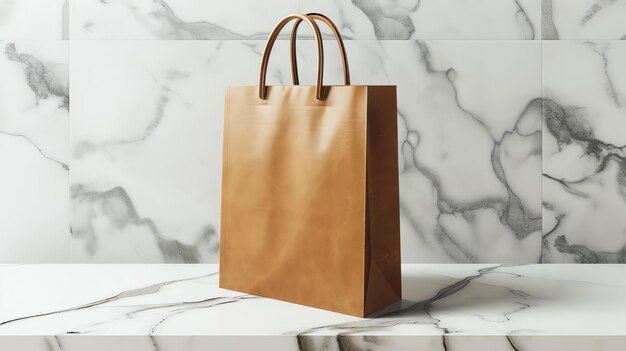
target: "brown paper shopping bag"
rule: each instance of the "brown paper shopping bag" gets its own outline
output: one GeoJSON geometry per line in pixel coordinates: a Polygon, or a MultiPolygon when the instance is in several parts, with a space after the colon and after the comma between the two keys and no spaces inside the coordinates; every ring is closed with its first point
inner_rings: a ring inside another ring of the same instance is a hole
{"type": "Polygon", "coordinates": [[[221,232],[220,287],[358,316],[366,316],[400,299],[401,294],[396,95],[396,86],[350,86],[347,61],[343,44],[334,24],[320,14],[294,14],[282,19],[269,36],[262,59],[259,86],[231,86],[226,89],[223,164],[221,232]],[[293,86],[266,86],[265,79],[270,53],[280,31],[290,20],[296,20],[292,34],[292,50],[293,86]],[[313,29],[318,51],[318,72],[316,86],[298,86],[295,47],[297,25],[303,21],[313,29]],[[324,21],[334,32],[344,59],[345,86],[323,86],[323,47],[320,32],[314,20],[324,21]]]}

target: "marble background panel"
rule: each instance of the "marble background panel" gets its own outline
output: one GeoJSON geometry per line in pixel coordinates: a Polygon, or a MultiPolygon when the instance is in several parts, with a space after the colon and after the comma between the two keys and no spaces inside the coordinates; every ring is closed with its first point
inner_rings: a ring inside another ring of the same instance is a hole
{"type": "Polygon", "coordinates": [[[400,2],[379,0],[319,0],[315,1],[291,0],[252,1],[242,0],[224,2],[192,0],[112,0],[108,1],[88,0],[70,0],[72,11],[70,30],[73,39],[264,39],[275,23],[284,15],[295,12],[320,12],[328,15],[335,20],[346,38],[357,39],[540,39],[541,1],[536,0],[413,0],[400,2]]]}
{"type": "Polygon", "coordinates": [[[69,97],[69,60],[68,43],[63,41],[0,41],[0,161],[2,174],[0,181],[0,263],[56,263],[68,261],[69,216],[68,195],[69,163],[68,159],[69,97]]]}
{"type": "Polygon", "coordinates": [[[542,39],[549,39],[626,39],[626,1],[622,0],[542,0],[542,39]]]}
{"type": "MultiPolygon", "coordinates": [[[[147,261],[152,262],[216,262],[218,249],[223,89],[224,85],[255,84],[263,41],[140,41],[79,41],[72,47],[74,98],[72,132],[72,261],[81,262],[147,261]]],[[[389,41],[351,41],[347,43],[354,84],[399,84],[400,154],[404,260],[408,262],[478,262],[482,261],[537,262],[540,248],[540,125],[536,99],[540,94],[540,46],[539,42],[389,41]]],[[[269,81],[275,84],[288,84],[287,42],[280,42],[270,64],[269,81]]],[[[303,82],[314,81],[313,42],[305,41],[299,47],[300,69],[303,82]]],[[[341,83],[341,63],[336,49],[327,50],[327,83],[341,83]]]]}
{"type": "Polygon", "coordinates": [[[15,40],[36,39],[55,40],[68,38],[69,6],[69,0],[0,0],[0,39],[15,40]]]}
{"type": "MultiPolygon", "coordinates": [[[[72,262],[217,262],[219,251],[219,233],[224,85],[257,85],[258,65],[265,42],[261,40],[249,41],[76,41],[72,48],[74,100],[71,130],[72,262]]],[[[276,44],[268,75],[271,83],[286,84],[289,73],[287,42],[276,44]]],[[[301,55],[302,79],[307,79],[310,54],[301,55]]],[[[328,54],[337,64],[326,71],[340,78],[339,55],[328,54]]],[[[304,44],[300,48],[308,53],[314,46],[304,44]]]]}
{"type": "Polygon", "coordinates": [[[419,0],[397,1],[375,0],[321,0],[313,1],[301,0],[300,12],[318,12],[326,14],[334,20],[345,37],[357,39],[490,39],[531,40],[540,38],[541,6],[540,0],[419,0]]]}
{"type": "MultiPolygon", "coordinates": [[[[603,39],[626,39],[626,0],[410,0],[406,1],[354,0],[189,1],[185,0],[0,0],[0,158],[10,171],[0,179],[1,238],[10,244],[0,249],[0,262],[216,262],[218,257],[223,87],[229,84],[257,84],[258,65],[267,33],[285,13],[316,11],[330,15],[346,38],[354,84],[398,84],[403,255],[406,262],[625,262],[624,148],[625,58],[624,41],[603,39]],[[69,97],[69,67],[73,100],[70,125],[69,97]],[[581,39],[540,42],[540,32],[543,39],[581,39]]],[[[286,44],[280,41],[270,64],[269,80],[274,84],[290,84],[286,44]]],[[[313,42],[304,39],[298,50],[302,81],[314,82],[313,42]]],[[[341,83],[341,65],[334,43],[327,43],[326,83],[341,83]]],[[[304,28],[301,36],[310,39],[310,31],[304,28]]]]}
{"type": "Polygon", "coordinates": [[[559,41],[544,43],[543,53],[544,73],[543,77],[544,95],[544,139],[543,169],[544,245],[543,262],[615,263],[626,263],[626,64],[626,41],[559,41]]]}
{"type": "Polygon", "coordinates": [[[400,174],[403,259],[408,262],[536,262],[539,256],[540,224],[540,185],[541,129],[537,98],[540,94],[540,44],[536,42],[451,41],[407,42],[384,42],[387,57],[412,57],[387,64],[390,80],[398,84],[400,174]]]}
{"type": "Polygon", "coordinates": [[[228,82],[234,84],[253,81],[257,74],[258,55],[255,48],[240,42],[214,41],[76,41],[72,47],[72,80],[74,97],[71,152],[72,163],[71,186],[72,210],[72,262],[214,262],[218,256],[218,241],[221,175],[221,150],[223,115],[223,85],[228,82]]]}
{"type": "Polygon", "coordinates": [[[287,14],[298,12],[298,2],[294,0],[266,0],[262,1],[240,0],[216,1],[194,0],[111,0],[107,1],[91,0],[70,0],[72,12],[70,30],[72,39],[161,39],[165,40],[214,39],[222,40],[229,39],[264,39],[278,21],[287,14]]]}
{"type": "MultiPolygon", "coordinates": [[[[541,216],[541,81],[540,42],[527,41],[354,41],[346,42],[354,84],[383,84],[392,82],[398,86],[402,253],[404,262],[538,262],[540,255],[541,216]]],[[[327,63],[336,78],[341,78],[339,60],[330,58],[327,63]]],[[[302,75],[310,82],[314,80],[311,62],[302,75]]],[[[304,43],[303,47],[309,46],[312,54],[312,43],[304,43]]]]}

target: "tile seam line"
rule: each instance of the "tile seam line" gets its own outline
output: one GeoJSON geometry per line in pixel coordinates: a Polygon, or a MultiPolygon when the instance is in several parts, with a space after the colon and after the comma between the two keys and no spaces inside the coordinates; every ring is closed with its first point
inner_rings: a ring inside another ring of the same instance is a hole
{"type": "MultiPolygon", "coordinates": [[[[29,39],[25,38],[13,39],[15,38],[5,39],[0,38],[0,40],[4,40],[53,41],[76,41],[80,42],[101,41],[167,41],[190,42],[217,41],[231,41],[235,42],[240,41],[253,41],[264,42],[268,39],[251,39],[243,38],[239,39],[225,38],[195,39],[170,39],[148,38],[100,38],[86,39],[82,38],[76,39],[29,39]]],[[[523,39],[481,38],[460,38],[456,39],[450,38],[421,38],[399,39],[378,39],[366,38],[360,39],[356,38],[343,38],[344,42],[361,41],[395,41],[399,42],[420,41],[488,41],[499,42],[539,42],[544,40],[537,39],[527,40],[523,39]]],[[[619,41],[619,39],[571,39],[572,41],[579,40],[614,40],[619,41]]],[[[299,38],[300,41],[313,41],[313,38],[299,38]]],[[[288,41],[291,39],[285,38],[277,39],[277,41],[288,41]]],[[[325,41],[333,41],[336,39],[328,38],[324,38],[325,41]]]]}
{"type": "MultiPolygon", "coordinates": [[[[487,41],[492,42],[569,42],[592,41],[599,41],[622,42],[626,43],[626,39],[604,38],[588,38],[566,39],[550,40],[552,39],[537,39],[527,40],[523,39],[481,38],[473,38],[469,39],[465,38],[454,39],[448,38],[421,38],[399,39],[377,39],[365,38],[363,39],[343,38],[344,42],[399,42],[422,41],[452,41],[475,42],[487,41]]],[[[119,41],[164,41],[187,42],[222,41],[233,42],[239,42],[243,41],[254,42],[266,42],[266,39],[249,39],[243,38],[239,39],[223,38],[197,39],[170,39],[148,38],[116,38],[70,39],[22,38],[17,37],[5,38],[0,37],[0,41],[51,41],[68,42],[72,41],[81,42],[96,42],[119,41]]],[[[314,41],[310,38],[299,38],[298,41],[314,41]]],[[[283,39],[278,39],[279,42],[289,41],[290,39],[285,38],[283,39]]],[[[324,38],[323,41],[335,41],[331,38],[324,38]]]]}
{"type": "MultiPolygon", "coordinates": [[[[422,41],[460,41],[471,42],[475,41],[506,42],[569,42],[592,41],[601,41],[622,42],[626,43],[626,39],[614,38],[573,38],[553,40],[551,39],[527,39],[505,38],[428,38],[395,39],[355,38],[343,38],[344,42],[360,41],[397,42],[422,41]]],[[[54,38],[40,38],[18,37],[0,37],[0,41],[26,41],[35,42],[39,41],[44,42],[93,42],[98,41],[102,42],[111,41],[165,41],[188,42],[221,41],[230,41],[234,42],[243,41],[252,41],[265,42],[267,39],[249,39],[243,38],[239,39],[225,38],[193,39],[171,39],[149,38],[54,38]]],[[[299,38],[300,41],[312,41],[312,38],[299,38]]],[[[289,38],[282,38],[277,41],[289,41],[289,38]]],[[[332,41],[332,38],[324,38],[325,41],[332,41]]]]}
{"type": "Polygon", "coordinates": [[[539,243],[538,251],[539,255],[538,260],[538,264],[544,264],[543,259],[544,257],[543,250],[544,220],[544,208],[543,204],[544,196],[544,186],[543,179],[544,165],[543,140],[544,136],[543,119],[543,113],[544,85],[543,80],[544,58],[543,54],[544,42],[543,33],[544,29],[544,25],[543,21],[545,16],[544,12],[546,12],[544,8],[545,4],[545,0],[541,0],[540,8],[539,29],[537,35],[540,42],[540,62],[540,95],[541,109],[540,116],[541,130],[540,128],[541,137],[540,144],[541,148],[540,171],[540,209],[541,221],[539,243]]]}

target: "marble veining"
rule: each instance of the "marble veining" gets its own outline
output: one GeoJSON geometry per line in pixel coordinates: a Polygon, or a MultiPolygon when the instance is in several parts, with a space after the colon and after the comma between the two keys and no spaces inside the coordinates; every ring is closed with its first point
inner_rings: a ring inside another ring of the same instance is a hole
{"type": "Polygon", "coordinates": [[[83,64],[75,64],[72,79],[74,88],[73,95],[78,102],[73,106],[71,196],[72,260],[76,262],[178,262],[183,263],[216,262],[219,256],[219,210],[221,143],[221,117],[214,110],[222,105],[221,68],[226,57],[221,58],[222,43],[199,41],[143,42],[139,44],[130,42],[111,42],[107,44],[110,54],[104,58],[100,53],[102,43],[74,42],[73,59],[83,64]],[[93,65],[100,68],[93,72],[93,65]]]}
{"type": "MultiPolygon", "coordinates": [[[[76,207],[87,208],[102,215],[103,217],[108,219],[115,228],[123,232],[132,228],[144,234],[146,243],[134,248],[148,251],[150,244],[157,244],[152,250],[160,252],[164,262],[177,263],[199,263],[202,256],[199,250],[205,249],[213,255],[217,255],[219,251],[219,239],[215,229],[211,224],[207,225],[194,243],[185,244],[175,239],[164,238],[154,221],[149,218],[143,218],[139,216],[133,203],[125,189],[120,186],[107,191],[87,191],[82,184],[77,184],[71,187],[71,198],[76,207]]],[[[72,236],[84,243],[84,249],[92,255],[98,252],[103,241],[110,240],[110,237],[100,237],[102,235],[90,220],[73,225],[72,230],[72,236]]],[[[118,248],[117,255],[124,256],[124,249],[118,248]]],[[[120,247],[124,246],[124,242],[120,242],[120,247]]]]}
{"type": "MultiPolygon", "coordinates": [[[[216,262],[218,250],[220,169],[222,90],[223,84],[255,84],[263,41],[183,42],[144,42],[138,45],[120,41],[105,43],[110,54],[105,58],[98,53],[103,43],[77,42],[72,49],[76,63],[73,76],[74,96],[72,135],[72,236],[73,260],[83,262],[216,262]],[[172,200],[188,209],[200,205],[203,210],[171,211],[172,200]],[[168,196],[166,201],[153,201],[155,187],[168,196]],[[192,198],[185,188],[204,190],[192,198]],[[166,249],[163,239],[174,240],[166,249]],[[91,68],[94,64],[101,68],[94,73],[91,68]],[[143,99],[133,99],[140,92],[143,99]]],[[[539,43],[480,43],[401,41],[372,42],[355,40],[347,42],[355,83],[382,84],[396,81],[401,95],[399,103],[401,132],[401,176],[404,259],[409,262],[537,262],[540,249],[540,126],[539,43]],[[509,82],[508,89],[490,88],[476,91],[486,74],[495,81],[509,82]],[[489,59],[465,61],[461,57],[480,57],[485,50],[491,53],[489,59]],[[472,190],[463,185],[469,181],[476,185],[472,190]],[[439,92],[433,101],[430,91],[439,92]]],[[[289,69],[286,60],[277,59],[288,52],[286,43],[278,43],[269,74],[272,83],[289,81],[289,69]]],[[[337,53],[329,50],[326,70],[332,74],[329,83],[339,82],[341,66],[337,53]]],[[[309,65],[314,43],[307,41],[298,47],[303,66],[309,65]]],[[[313,70],[301,69],[302,80],[312,81],[313,70]]]]}
{"type": "Polygon", "coordinates": [[[297,12],[298,3],[290,0],[274,0],[258,3],[241,0],[231,1],[227,3],[172,0],[131,0],[123,1],[71,0],[72,14],[70,31],[73,38],[90,39],[138,39],[193,40],[216,39],[222,40],[245,39],[265,39],[275,22],[285,14],[297,12]]]}
{"type": "Polygon", "coordinates": [[[559,39],[558,31],[554,23],[553,14],[553,0],[542,0],[542,39],[547,40],[559,39]]]}
{"type": "Polygon", "coordinates": [[[59,41],[0,41],[0,120],[0,161],[3,171],[0,180],[0,212],[2,216],[0,223],[0,262],[67,262],[68,212],[67,194],[69,173],[68,140],[69,124],[69,55],[67,43],[59,41]]]}
{"type": "Polygon", "coordinates": [[[523,0],[500,1],[486,0],[475,1],[455,0],[415,0],[399,2],[393,2],[378,0],[361,0],[347,1],[324,0],[315,2],[301,1],[301,12],[319,12],[327,14],[337,21],[342,33],[348,37],[358,39],[501,39],[527,40],[538,39],[541,14],[540,2],[523,0]]]}
{"type": "Polygon", "coordinates": [[[284,14],[295,12],[322,12],[336,19],[346,38],[359,39],[538,39],[541,6],[539,0],[509,0],[505,1],[485,0],[469,2],[465,0],[414,0],[400,3],[377,0],[359,0],[351,2],[340,0],[302,1],[274,0],[265,7],[238,0],[227,4],[190,2],[178,0],[80,1],[74,0],[72,4],[71,33],[74,38],[107,39],[264,39],[275,22],[284,14]]]}
{"type": "Polygon", "coordinates": [[[10,43],[5,46],[4,54],[10,61],[14,61],[23,65],[24,72],[30,88],[35,96],[37,105],[40,99],[46,99],[51,95],[62,97],[63,101],[61,107],[69,110],[69,87],[67,84],[67,78],[63,79],[57,75],[63,74],[67,74],[67,70],[57,70],[53,67],[47,67],[40,61],[31,55],[17,52],[15,43],[10,43]]]}
{"type": "MultiPolygon", "coordinates": [[[[0,211],[7,214],[0,223],[0,262],[212,263],[219,259],[219,237],[223,96],[224,85],[257,85],[258,65],[268,31],[287,13],[317,11],[331,16],[346,39],[354,84],[397,84],[403,255],[405,262],[495,262],[518,263],[553,262],[625,262],[626,252],[624,184],[626,80],[624,44],[626,3],[622,0],[411,0],[399,2],[376,0],[261,1],[113,0],[0,0],[0,160],[8,170],[0,182],[0,211]]],[[[267,74],[271,84],[290,84],[287,44],[279,39],[267,74]]],[[[313,41],[303,40],[298,50],[302,82],[314,82],[313,41]]],[[[326,50],[326,83],[341,84],[341,67],[334,42],[326,50]]],[[[304,29],[302,39],[311,39],[304,29]]]]}
{"type": "Polygon", "coordinates": [[[543,4],[542,19],[542,39],[615,39],[626,39],[626,24],[624,20],[626,13],[626,1],[620,0],[581,0],[577,1],[561,0],[542,0],[543,4]]]}
{"type": "Polygon", "coordinates": [[[544,210],[544,262],[617,263],[626,262],[626,143],[626,106],[626,71],[622,63],[626,58],[626,42],[614,41],[589,41],[585,42],[554,42],[544,46],[544,96],[543,109],[545,127],[544,140],[543,194],[544,210]],[[572,62],[566,65],[561,64],[566,58],[572,62]]]}
{"type": "MultiPolygon", "coordinates": [[[[490,261],[537,262],[539,255],[538,239],[541,229],[540,189],[541,143],[540,87],[530,74],[540,74],[538,59],[533,59],[533,50],[539,50],[538,46],[512,44],[508,47],[477,44],[433,42],[415,42],[415,53],[423,65],[422,74],[410,76],[405,72],[406,81],[420,81],[425,91],[419,91],[407,83],[406,91],[400,101],[401,200],[404,245],[407,249],[403,254],[408,261],[427,262],[431,261],[480,262],[490,261]],[[500,91],[483,91],[468,99],[465,94],[477,94],[470,88],[483,79],[472,74],[489,75],[501,72],[495,62],[505,57],[523,66],[527,75],[503,78],[516,81],[508,93],[500,91]],[[480,53],[488,50],[497,57],[487,66],[482,62],[469,67],[454,58],[480,53]],[[491,105],[474,104],[474,98],[492,101],[491,105]],[[433,100],[429,91],[437,91],[438,99],[433,100]],[[466,188],[468,183],[474,184],[472,189],[466,188]]],[[[399,71],[406,70],[406,66],[396,65],[399,71]]]]}
{"type": "Polygon", "coordinates": [[[20,138],[24,140],[37,150],[42,157],[57,164],[64,169],[64,170],[69,171],[69,166],[65,163],[63,162],[46,155],[45,151],[41,148],[31,139],[26,135],[20,134],[14,134],[9,132],[1,131],[0,130],[0,134],[4,135],[4,136],[20,138]]]}
{"type": "MultiPolygon", "coordinates": [[[[277,342],[280,350],[405,350],[408,345],[417,350],[447,349],[449,350],[494,349],[549,350],[554,334],[563,347],[571,342],[623,345],[624,339],[611,339],[626,333],[623,313],[626,286],[622,265],[595,266],[557,265],[502,266],[498,265],[403,265],[403,301],[390,307],[374,318],[362,319],[308,307],[222,290],[217,287],[217,265],[158,265],[116,266],[89,265],[85,266],[6,266],[0,267],[0,277],[10,283],[22,278],[23,293],[15,295],[3,302],[3,314],[0,320],[0,345],[12,342],[8,335],[26,337],[42,346],[62,344],[72,351],[73,335],[90,336],[79,340],[116,344],[133,336],[147,348],[169,349],[166,345],[184,345],[185,337],[206,337],[197,341],[206,347],[219,345],[221,339],[229,341],[266,336],[263,346],[277,342]],[[49,279],[62,281],[66,284],[51,292],[40,288],[49,279]],[[47,296],[30,305],[22,302],[37,298],[45,292],[47,296]],[[179,336],[168,343],[167,336],[179,336]]],[[[566,347],[562,350],[579,350],[566,347]]]]}

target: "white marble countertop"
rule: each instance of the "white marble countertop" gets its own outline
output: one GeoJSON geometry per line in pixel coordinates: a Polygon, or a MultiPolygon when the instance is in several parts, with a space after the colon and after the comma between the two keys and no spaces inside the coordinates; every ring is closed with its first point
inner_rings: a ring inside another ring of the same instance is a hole
{"type": "MultiPolygon", "coordinates": [[[[618,340],[623,348],[626,343],[626,314],[626,265],[534,265],[514,266],[458,265],[403,265],[403,301],[375,318],[363,319],[269,299],[256,297],[218,288],[218,265],[0,265],[0,346],[10,342],[40,342],[44,350],[78,350],[82,348],[61,347],[61,339],[66,344],[73,344],[72,335],[87,335],[102,338],[144,337],[153,344],[162,337],[213,337],[203,340],[214,344],[219,336],[241,341],[243,337],[275,336],[272,342],[287,342],[282,349],[321,350],[346,350],[328,346],[329,336],[337,343],[337,335],[379,346],[396,337],[411,337],[445,344],[446,337],[453,341],[455,336],[479,337],[495,336],[484,340],[505,340],[517,350],[530,349],[518,346],[544,336],[572,337],[583,334],[590,340],[618,340]],[[60,347],[54,348],[49,340],[54,340],[60,347]]],[[[192,346],[174,349],[196,350],[192,346]]]]}

